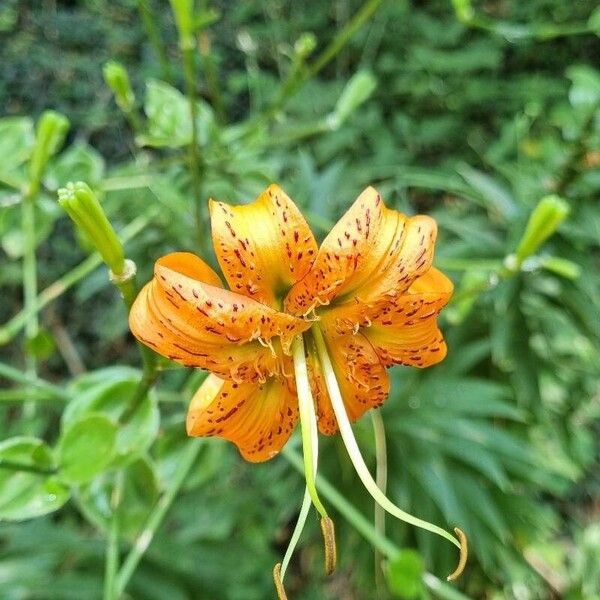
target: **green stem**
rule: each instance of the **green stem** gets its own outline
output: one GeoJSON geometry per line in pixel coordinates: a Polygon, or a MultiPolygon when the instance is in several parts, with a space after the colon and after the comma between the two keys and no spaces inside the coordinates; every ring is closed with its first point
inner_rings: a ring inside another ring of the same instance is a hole
{"type": "Polygon", "coordinates": [[[194,46],[188,41],[182,40],[180,44],[182,52],[187,98],[190,106],[191,128],[191,142],[188,149],[189,153],[189,165],[194,192],[196,225],[196,234],[198,238],[200,246],[202,247],[206,238],[204,234],[204,229],[206,218],[204,207],[202,200],[202,185],[201,162],[198,141],[197,107],[196,100],[196,72],[194,56],[194,46]]]}
{"type": "MultiPolygon", "coordinates": [[[[97,267],[103,263],[102,258],[97,252],[87,258],[40,293],[30,305],[24,307],[24,309],[7,322],[0,330],[0,346],[9,342],[27,323],[31,317],[35,315],[51,302],[60,296],[97,267]]],[[[136,218],[122,230],[120,238],[124,244],[142,231],[155,216],[157,211],[151,211],[150,213],[136,218]]]]}
{"type": "Polygon", "coordinates": [[[577,139],[573,145],[566,161],[562,168],[555,186],[556,193],[560,195],[564,195],[568,187],[576,178],[579,172],[578,166],[586,152],[588,139],[592,130],[596,113],[600,107],[600,103],[596,103],[590,110],[579,132],[577,139]]]}
{"type": "MultiPolygon", "coordinates": [[[[387,454],[385,430],[384,424],[380,410],[372,410],[371,413],[375,444],[376,460],[376,484],[383,494],[387,494],[387,454]]],[[[377,589],[381,592],[384,588],[383,555],[378,549],[375,549],[375,573],[377,589]]],[[[385,510],[375,501],[374,512],[374,521],[375,529],[383,536],[385,536],[385,510]]]]}
{"type": "Polygon", "coordinates": [[[331,42],[309,67],[307,71],[304,80],[316,75],[343,49],[358,30],[362,27],[382,4],[383,0],[370,0],[362,6],[334,38],[331,42]]]}
{"type": "MultiPolygon", "coordinates": [[[[39,186],[31,182],[30,191],[22,198],[22,228],[25,244],[23,259],[23,273],[22,278],[23,282],[24,308],[30,316],[25,322],[25,332],[26,340],[30,341],[37,335],[39,328],[37,313],[31,310],[35,304],[37,295],[36,233],[35,228],[35,200],[39,186]]],[[[35,376],[37,372],[37,361],[30,348],[26,353],[26,371],[28,375],[35,376]]],[[[32,417],[35,410],[35,405],[27,402],[24,406],[24,415],[28,418],[32,417]]]]}
{"type": "Polygon", "coordinates": [[[308,79],[316,75],[337,56],[355,34],[368,20],[385,0],[368,0],[356,13],[334,38],[313,63],[307,66],[301,61],[294,63],[288,75],[282,84],[280,90],[272,104],[258,120],[255,127],[248,130],[250,133],[277,114],[286,103],[308,79]]]}
{"type": "Polygon", "coordinates": [[[313,334],[319,358],[324,375],[331,402],[342,438],[355,469],[364,486],[374,499],[378,503],[388,512],[398,519],[436,534],[448,540],[460,549],[461,545],[460,541],[444,529],[414,516],[399,508],[384,495],[372,477],[365,463],[353,433],[349,419],[347,415],[337,380],[328,352],[324,338],[318,326],[313,326],[311,330],[313,334]]]}
{"type": "Polygon", "coordinates": [[[109,534],[107,542],[104,585],[104,600],[118,600],[118,596],[116,592],[116,576],[118,568],[119,554],[119,531],[120,527],[118,510],[122,499],[124,484],[124,471],[119,471],[115,477],[115,481],[111,497],[111,520],[109,534]]]}
{"type": "Polygon", "coordinates": [[[161,75],[162,79],[170,83],[172,82],[172,75],[165,47],[162,41],[159,30],[156,24],[160,21],[154,17],[152,9],[148,0],[138,0],[138,8],[146,34],[153,49],[159,61],[161,69],[161,75]]]}
{"type": "Polygon", "coordinates": [[[327,512],[318,495],[316,488],[315,478],[317,462],[317,436],[318,436],[314,403],[308,377],[308,372],[302,335],[298,335],[293,342],[292,350],[300,417],[304,460],[306,485],[313,503],[322,517],[328,517],[327,512]]]}
{"type": "Polygon", "coordinates": [[[30,386],[38,389],[54,400],[68,401],[71,397],[60,387],[43,380],[36,376],[25,373],[21,370],[8,365],[4,363],[0,363],[0,376],[4,377],[15,382],[29,387],[30,386]]]}
{"type": "Polygon", "coordinates": [[[143,530],[136,540],[117,575],[116,584],[116,598],[120,597],[124,592],[141,559],[151,543],[157,530],[179,492],[195,462],[202,444],[199,440],[187,441],[188,447],[179,463],[170,486],[160,499],[147,520],[143,530]]]}
{"type": "MultiPolygon", "coordinates": [[[[351,524],[354,529],[376,548],[380,550],[388,559],[393,559],[400,551],[400,547],[377,531],[371,522],[352,505],[324,476],[320,475],[317,485],[319,490],[330,504],[351,524]]],[[[444,600],[470,600],[469,597],[459,592],[430,573],[425,573],[423,577],[424,582],[429,589],[440,598],[444,600]]],[[[288,445],[282,450],[282,454],[300,474],[304,473],[303,461],[299,454],[288,445]]]]}
{"type": "Polygon", "coordinates": [[[55,468],[44,468],[37,466],[29,464],[4,459],[0,459],[0,469],[5,469],[15,471],[22,471],[40,475],[45,476],[56,474],[59,470],[55,468]]]}

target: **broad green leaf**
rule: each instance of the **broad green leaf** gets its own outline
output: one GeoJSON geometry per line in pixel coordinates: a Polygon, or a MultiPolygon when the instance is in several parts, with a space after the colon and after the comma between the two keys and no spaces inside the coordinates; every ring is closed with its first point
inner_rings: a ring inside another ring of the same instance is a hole
{"type": "MultiPolygon", "coordinates": [[[[25,242],[21,227],[21,208],[20,204],[0,210],[0,241],[2,248],[10,258],[17,259],[23,256],[25,242]]],[[[42,194],[35,202],[35,226],[36,246],[45,241],[52,231],[56,220],[63,214],[56,201],[42,194]]]]}
{"type": "Polygon", "coordinates": [[[75,143],[63,152],[54,160],[50,163],[45,171],[44,178],[44,183],[49,189],[54,190],[64,186],[70,181],[84,181],[92,187],[97,186],[101,182],[104,175],[105,167],[105,162],[101,155],[93,148],[87,144],[83,143],[75,143]]]}
{"type": "Polygon", "coordinates": [[[0,172],[5,173],[10,173],[26,161],[30,156],[34,141],[34,134],[33,121],[28,117],[9,117],[0,119],[0,172]]]}
{"type": "Polygon", "coordinates": [[[36,517],[53,512],[66,503],[69,498],[69,489],[58,481],[55,474],[56,464],[53,458],[51,449],[40,439],[28,437],[14,437],[0,443],[0,520],[17,521],[36,517]],[[9,463],[13,466],[22,465],[41,470],[40,473],[9,468],[9,463]],[[8,463],[4,467],[1,463],[8,463]]]}
{"type": "MultiPolygon", "coordinates": [[[[124,489],[118,509],[119,527],[121,534],[128,538],[134,538],[140,531],[159,498],[159,491],[157,479],[152,462],[145,458],[140,458],[129,464],[124,470],[124,489]]],[[[115,473],[111,472],[98,477],[86,485],[79,488],[76,493],[78,503],[88,518],[103,530],[107,530],[112,517],[111,504],[111,497],[115,480],[115,473]]]]}
{"type": "Polygon", "coordinates": [[[419,553],[411,549],[402,549],[398,554],[387,563],[385,572],[388,588],[394,597],[406,600],[415,600],[419,598],[424,591],[423,577],[424,571],[423,561],[419,553]]]}
{"type": "Polygon", "coordinates": [[[74,395],[75,399],[68,405],[63,414],[62,423],[64,429],[87,413],[102,413],[117,427],[116,458],[119,462],[131,460],[149,448],[157,435],[160,419],[155,393],[150,392],[143,398],[134,414],[124,423],[121,419],[128,410],[135,393],[142,374],[132,368],[114,367],[85,375],[74,383],[74,387],[77,391],[74,395]]]}
{"type": "MultiPolygon", "coordinates": [[[[144,109],[148,119],[148,132],[140,137],[140,142],[144,145],[156,147],[179,147],[190,143],[192,134],[190,105],[186,97],[178,90],[164,82],[156,80],[151,80],[147,83],[144,109]]],[[[214,125],[214,118],[212,110],[209,105],[202,101],[197,101],[197,110],[198,144],[204,147],[210,139],[214,125]]]]}
{"type": "Polygon", "coordinates": [[[103,415],[98,413],[89,413],[65,428],[60,438],[57,450],[61,478],[71,484],[79,485],[90,481],[109,466],[114,459],[116,450],[117,428],[113,422],[103,415]]]}
{"type": "Polygon", "coordinates": [[[335,118],[336,127],[340,125],[365,102],[370,98],[377,85],[377,81],[374,75],[369,71],[360,71],[353,75],[344,88],[332,114],[335,118]]]}

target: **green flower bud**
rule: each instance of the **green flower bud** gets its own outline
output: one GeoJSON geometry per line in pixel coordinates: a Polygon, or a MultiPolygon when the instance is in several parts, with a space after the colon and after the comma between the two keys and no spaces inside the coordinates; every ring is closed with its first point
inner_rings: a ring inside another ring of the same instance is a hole
{"type": "Polygon", "coordinates": [[[317,45],[317,40],[314,34],[309,32],[305,32],[299,37],[294,46],[294,50],[297,56],[303,59],[305,59],[313,52],[317,45]]]}
{"type": "Polygon", "coordinates": [[[88,185],[82,182],[73,183],[69,182],[66,187],[58,190],[58,202],[71,218],[80,232],[86,237],[100,254],[114,275],[118,277],[123,274],[125,267],[124,249],[112,226],[108,220],[97,198],[88,185]]]}
{"type": "Polygon", "coordinates": [[[46,165],[49,159],[59,150],[63,143],[69,128],[69,122],[67,118],[59,113],[51,110],[48,110],[43,113],[39,119],[36,128],[36,138],[30,161],[30,179],[32,187],[37,191],[46,165]]]}
{"type": "Polygon", "coordinates": [[[170,0],[170,2],[179,34],[181,48],[192,47],[193,45],[193,33],[194,27],[193,4],[193,0],[170,0]]]}
{"type": "Polygon", "coordinates": [[[338,100],[333,114],[338,125],[345,121],[353,112],[371,96],[377,85],[377,82],[373,74],[369,71],[360,71],[353,75],[344,88],[341,95],[338,100]]]}
{"type": "Polygon", "coordinates": [[[121,109],[126,112],[130,111],[133,107],[135,101],[135,97],[131,87],[129,77],[127,72],[123,65],[115,61],[108,61],[103,68],[103,73],[105,81],[114,94],[116,102],[121,109]]]}
{"type": "Polygon", "coordinates": [[[524,233],[516,251],[516,257],[520,265],[525,259],[535,253],[538,249],[556,230],[569,213],[569,207],[568,203],[557,195],[552,195],[542,198],[531,214],[524,233]]]}
{"type": "Polygon", "coordinates": [[[471,4],[471,0],[452,0],[452,4],[456,15],[459,21],[463,23],[467,24],[473,19],[474,15],[474,11],[471,4]]]}

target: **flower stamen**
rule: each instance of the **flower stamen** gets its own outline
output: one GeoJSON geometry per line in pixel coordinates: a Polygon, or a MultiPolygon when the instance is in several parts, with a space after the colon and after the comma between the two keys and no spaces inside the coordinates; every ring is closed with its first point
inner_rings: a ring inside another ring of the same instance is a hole
{"type": "Polygon", "coordinates": [[[455,545],[460,551],[460,557],[458,567],[449,577],[455,579],[460,575],[466,563],[468,548],[466,537],[462,531],[456,527],[455,531],[458,538],[440,527],[416,517],[404,511],[394,504],[379,488],[370,473],[365,463],[355,438],[345,407],[337,380],[322,332],[318,326],[313,326],[311,330],[313,334],[321,367],[325,377],[325,382],[341,435],[349,456],[358,475],[367,490],[378,504],[388,512],[397,518],[403,521],[436,534],[446,539],[455,545]]]}

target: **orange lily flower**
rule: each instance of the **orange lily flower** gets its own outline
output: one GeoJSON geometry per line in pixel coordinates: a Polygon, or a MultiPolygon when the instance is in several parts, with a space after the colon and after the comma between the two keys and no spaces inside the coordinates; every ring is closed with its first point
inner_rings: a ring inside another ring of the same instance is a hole
{"type": "MultiPolygon", "coordinates": [[[[386,207],[378,192],[371,186],[364,191],[318,247],[309,226],[292,200],[276,185],[271,185],[252,203],[236,207],[210,200],[213,246],[229,290],[214,271],[198,257],[188,253],[172,253],[156,261],[154,277],[140,293],[130,312],[130,326],[134,335],[157,352],[184,365],[205,369],[211,373],[191,400],[186,426],[190,436],[216,436],[234,442],[246,460],[257,462],[271,459],[286,443],[300,419],[302,426],[307,484],[314,505],[327,517],[313,485],[316,462],[316,422],[322,434],[341,432],[351,455],[352,433],[347,420],[355,421],[371,408],[382,406],[389,393],[390,384],[386,368],[397,363],[423,368],[441,361],[448,351],[435,319],[452,294],[452,282],[432,265],[437,226],[429,216],[410,217],[386,207]]],[[[396,516],[439,533],[460,547],[455,537],[396,509],[396,516]]],[[[355,463],[357,471],[367,486],[368,471],[355,463]]]]}
{"type": "MultiPolygon", "coordinates": [[[[194,436],[219,436],[234,442],[247,460],[259,462],[271,458],[283,447],[299,419],[289,348],[294,337],[317,323],[323,332],[350,419],[354,422],[369,409],[382,405],[389,393],[389,381],[385,368],[395,363],[423,367],[437,363],[446,356],[446,346],[435,319],[452,294],[452,281],[431,266],[436,232],[436,222],[428,216],[409,217],[386,207],[375,189],[367,188],[319,247],[299,209],[279,187],[273,184],[251,204],[239,206],[210,201],[213,245],[230,291],[224,288],[219,276],[199,258],[189,253],[174,253],[157,260],[154,279],[143,288],[130,313],[130,327],[135,336],[157,352],[187,366],[206,369],[212,372],[193,399],[188,412],[187,432],[194,436]]],[[[335,434],[337,425],[313,345],[312,336],[308,336],[308,365],[321,433],[335,434]]]]}

